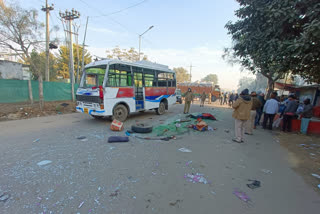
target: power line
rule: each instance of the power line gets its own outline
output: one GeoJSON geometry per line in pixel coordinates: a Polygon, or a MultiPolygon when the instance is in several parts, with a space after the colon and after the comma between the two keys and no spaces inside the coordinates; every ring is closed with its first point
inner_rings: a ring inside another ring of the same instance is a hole
{"type": "MultiPolygon", "coordinates": [[[[108,16],[123,12],[124,11],[140,5],[148,1],[149,0],[145,0],[141,1],[125,8],[121,9],[117,11],[112,12],[107,14],[105,14],[98,16],[91,16],[94,17],[99,17],[108,16]]],[[[79,0],[81,1],[83,0],[79,0]]]]}
{"type": "MultiPolygon", "coordinates": [[[[127,27],[118,21],[113,18],[111,18],[108,14],[108,18],[113,22],[119,25],[126,30],[131,33],[135,33],[133,34],[140,35],[137,33],[132,31],[127,27]]],[[[79,0],[83,3],[92,9],[99,12],[101,14],[102,14],[100,17],[104,17],[102,16],[106,17],[106,14],[103,14],[103,12],[102,12],[98,9],[93,7],[89,4],[83,0],[79,0]]],[[[92,16],[94,17],[98,17],[100,16],[92,16]]],[[[143,2],[147,1],[148,0],[144,0],[143,2]]],[[[113,14],[115,13],[117,12],[113,12],[113,14]]],[[[122,11],[124,10],[123,8],[122,11]]],[[[132,7],[131,5],[130,7],[132,7]]],[[[92,17],[91,15],[90,17],[92,17]]]]}

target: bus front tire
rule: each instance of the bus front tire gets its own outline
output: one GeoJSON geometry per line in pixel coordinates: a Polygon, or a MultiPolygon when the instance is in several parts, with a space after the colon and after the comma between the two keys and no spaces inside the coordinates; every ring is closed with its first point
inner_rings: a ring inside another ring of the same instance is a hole
{"type": "Polygon", "coordinates": [[[160,102],[159,106],[160,107],[156,109],[156,113],[159,115],[161,115],[165,113],[165,103],[164,102],[160,102]]]}
{"type": "Polygon", "coordinates": [[[116,106],[113,111],[113,119],[115,119],[119,121],[123,122],[127,119],[128,115],[128,109],[126,108],[127,107],[121,104],[120,104],[116,106]]]}

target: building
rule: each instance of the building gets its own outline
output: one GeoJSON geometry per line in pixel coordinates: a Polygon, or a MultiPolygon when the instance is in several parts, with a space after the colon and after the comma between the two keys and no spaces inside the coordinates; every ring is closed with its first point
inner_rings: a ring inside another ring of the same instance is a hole
{"type": "Polygon", "coordinates": [[[29,71],[29,66],[21,63],[9,61],[7,60],[0,60],[0,79],[6,79],[25,80],[29,80],[31,77],[31,75],[29,71]]]}

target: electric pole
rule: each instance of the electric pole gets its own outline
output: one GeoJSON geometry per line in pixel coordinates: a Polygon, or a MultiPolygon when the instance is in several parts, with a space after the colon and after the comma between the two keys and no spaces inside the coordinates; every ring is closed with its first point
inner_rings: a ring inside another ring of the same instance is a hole
{"type": "Polygon", "coordinates": [[[65,12],[66,13],[60,12],[59,13],[60,17],[65,20],[69,22],[69,26],[67,30],[67,33],[69,33],[69,48],[70,52],[69,57],[69,65],[70,81],[72,86],[71,90],[72,94],[72,100],[75,101],[74,90],[74,67],[73,56],[73,52],[72,31],[72,21],[80,17],[80,13],[77,11],[73,9],[72,9],[70,13],[67,9],[65,12]]]}
{"type": "Polygon", "coordinates": [[[53,4],[50,6],[48,6],[48,0],[46,0],[46,4],[45,7],[42,7],[42,11],[46,12],[46,55],[45,72],[45,81],[49,81],[49,43],[50,39],[49,22],[49,17],[50,11],[54,9],[53,4]]]}
{"type": "Polygon", "coordinates": [[[192,80],[192,73],[191,72],[193,67],[196,67],[191,65],[193,64],[191,62],[190,69],[190,84],[192,80]]]}

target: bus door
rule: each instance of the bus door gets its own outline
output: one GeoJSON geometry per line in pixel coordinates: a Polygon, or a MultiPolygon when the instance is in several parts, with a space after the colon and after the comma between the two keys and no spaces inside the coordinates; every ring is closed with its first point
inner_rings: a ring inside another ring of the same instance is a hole
{"type": "Polygon", "coordinates": [[[133,67],[134,83],[135,93],[135,97],[136,111],[140,111],[145,109],[144,96],[143,79],[143,75],[142,70],[141,68],[133,67]]]}

